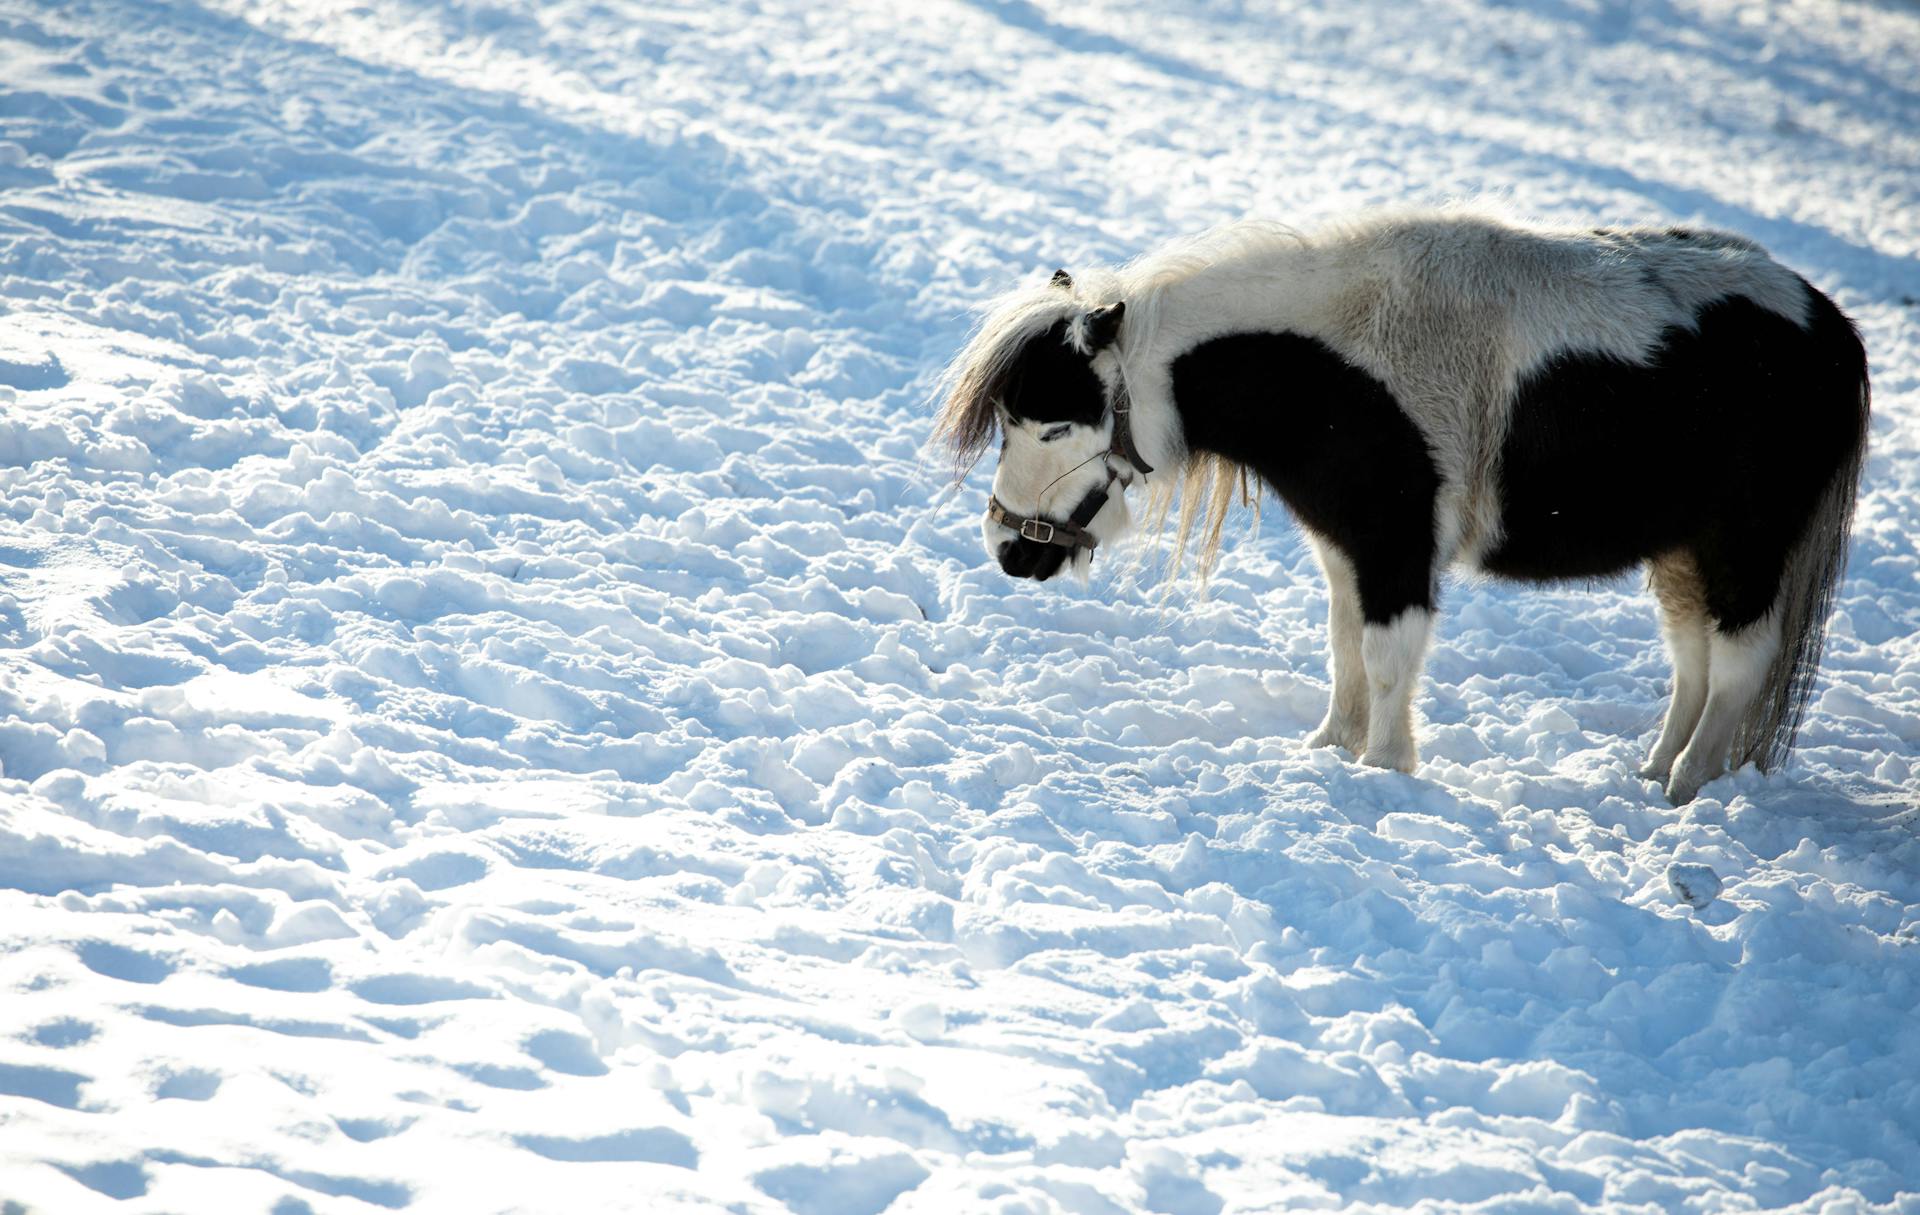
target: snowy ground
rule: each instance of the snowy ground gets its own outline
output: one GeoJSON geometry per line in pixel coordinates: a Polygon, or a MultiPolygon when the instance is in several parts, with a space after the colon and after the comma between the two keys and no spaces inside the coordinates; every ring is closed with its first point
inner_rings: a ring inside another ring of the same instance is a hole
{"type": "Polygon", "coordinates": [[[1920,9],[1894,0],[1756,4],[1561,0],[1167,6],[1144,0],[445,5],[417,0],[0,0],[0,1211],[53,1213],[790,1211],[802,1215],[1380,1210],[1920,1210],[1920,39],[1920,9]],[[952,496],[922,452],[931,383],[985,296],[1033,270],[1119,258],[1215,221],[1482,192],[1569,222],[1697,220],[1756,236],[1851,310],[1873,355],[1877,410],[1855,551],[1797,765],[1778,777],[1734,774],[1679,811],[1632,774],[1666,694],[1650,602],[1628,581],[1549,593],[1455,585],[1420,708],[1428,762],[1411,778],[1296,746],[1325,706],[1324,594],[1277,508],[1195,607],[1140,587],[1011,584],[979,552],[985,470],[952,496]],[[1669,882],[1671,865],[1706,866],[1724,889],[1696,909],[1669,882]]]}

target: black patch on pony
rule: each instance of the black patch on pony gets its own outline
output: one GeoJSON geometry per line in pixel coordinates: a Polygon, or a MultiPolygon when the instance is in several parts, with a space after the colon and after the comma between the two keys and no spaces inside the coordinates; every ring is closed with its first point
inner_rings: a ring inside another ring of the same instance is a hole
{"type": "Polygon", "coordinates": [[[1851,323],[1823,294],[1807,286],[1808,328],[1739,296],[1724,297],[1699,311],[1693,329],[1670,327],[1645,366],[1590,352],[1557,354],[1519,383],[1498,467],[1502,541],[1480,561],[1492,574],[1534,582],[1591,578],[1618,573],[1649,558],[1680,550],[1692,554],[1703,579],[1707,610],[1724,633],[1763,617],[1777,596],[1788,556],[1808,525],[1821,495],[1861,442],[1865,423],[1859,400],[1866,371],[1865,353],[1851,323]]]}
{"type": "Polygon", "coordinates": [[[1070,422],[1097,426],[1105,411],[1105,390],[1099,378],[1092,370],[1089,358],[1072,345],[1067,335],[1073,318],[1061,318],[1047,330],[1029,339],[1010,367],[1001,402],[1015,420],[1046,422],[1070,422]]]}
{"type": "Polygon", "coordinates": [[[1387,624],[1409,607],[1433,608],[1436,558],[1434,513],[1440,475],[1425,439],[1384,384],[1319,341],[1293,333],[1242,333],[1208,340],[1173,360],[1173,394],[1189,449],[1213,453],[1253,470],[1278,494],[1301,523],[1336,546],[1355,567],[1363,616],[1368,623],[1387,624]]]}

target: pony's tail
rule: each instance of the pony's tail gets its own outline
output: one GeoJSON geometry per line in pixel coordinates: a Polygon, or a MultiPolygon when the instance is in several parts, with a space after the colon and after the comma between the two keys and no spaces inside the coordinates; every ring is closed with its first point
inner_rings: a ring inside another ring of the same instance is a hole
{"type": "Polygon", "coordinates": [[[1816,679],[1833,602],[1847,560],[1856,496],[1867,446],[1870,387],[1862,351],[1857,382],[1851,388],[1857,395],[1857,436],[1819,500],[1800,541],[1789,554],[1776,606],[1781,630],[1780,644],[1761,691],[1733,736],[1734,763],[1754,762],[1762,772],[1781,768],[1790,753],[1816,679]]]}

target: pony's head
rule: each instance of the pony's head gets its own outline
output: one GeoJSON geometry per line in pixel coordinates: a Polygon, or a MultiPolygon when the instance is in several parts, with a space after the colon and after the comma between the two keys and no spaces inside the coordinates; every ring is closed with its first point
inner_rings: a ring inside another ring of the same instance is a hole
{"type": "Polygon", "coordinates": [[[986,551],[1012,576],[1047,580],[1070,562],[1077,573],[1089,569],[1095,548],[1121,537],[1132,522],[1121,490],[1151,470],[1134,447],[1129,428],[1130,401],[1116,347],[1126,306],[1118,301],[1095,306],[1077,298],[1067,272],[1058,270],[1046,286],[1021,290],[1000,301],[947,372],[947,392],[935,429],[954,452],[957,476],[964,476],[1000,432],[1001,454],[982,531],[986,551]]]}

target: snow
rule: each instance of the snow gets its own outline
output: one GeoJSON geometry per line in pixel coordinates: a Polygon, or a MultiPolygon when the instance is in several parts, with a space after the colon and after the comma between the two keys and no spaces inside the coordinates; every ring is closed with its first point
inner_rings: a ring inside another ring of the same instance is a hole
{"type": "Polygon", "coordinates": [[[1902,4],[1453,0],[1339,5],[938,0],[922,5],[5,0],[0,23],[0,1211],[1044,1213],[1350,1211],[1920,1211],[1920,55],[1920,13],[1902,4]],[[1634,775],[1667,691],[1651,602],[1630,579],[1547,591],[1451,584],[1422,694],[1424,764],[1410,777],[1299,746],[1327,699],[1324,591],[1277,506],[1196,601],[1102,564],[1090,586],[1010,583],[978,548],[987,469],[949,493],[923,443],[931,384],[985,298],[1026,274],[1114,259],[1243,213],[1301,222],[1360,205],[1480,194],[1564,222],[1702,222],[1746,232],[1835,296],[1861,324],[1874,365],[1875,420],[1853,555],[1797,761],[1785,774],[1733,773],[1678,810],[1634,775]]]}
{"type": "Polygon", "coordinates": [[[1679,900],[1697,909],[1704,909],[1720,894],[1724,886],[1718,875],[1707,865],[1676,863],[1668,867],[1667,876],[1670,889],[1679,900]]]}

